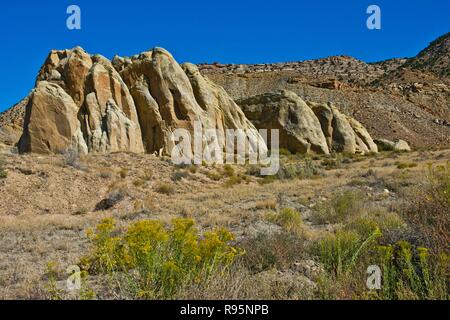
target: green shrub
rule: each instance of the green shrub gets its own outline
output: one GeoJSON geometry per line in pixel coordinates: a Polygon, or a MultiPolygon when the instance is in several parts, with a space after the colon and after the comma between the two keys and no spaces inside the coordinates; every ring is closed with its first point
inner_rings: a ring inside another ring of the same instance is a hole
{"type": "Polygon", "coordinates": [[[7,177],[7,173],[5,169],[4,171],[4,169],[0,167],[0,179],[6,179],[7,177]]]}
{"type": "Polygon", "coordinates": [[[302,217],[301,219],[301,214],[297,211],[293,209],[289,208],[284,208],[279,212],[273,215],[270,215],[269,218],[270,220],[279,225],[284,229],[289,232],[300,234],[302,230],[303,224],[302,217]]]}
{"type": "Polygon", "coordinates": [[[0,179],[6,179],[7,177],[7,171],[3,168],[4,164],[4,163],[1,159],[0,162],[0,179]]]}
{"type": "Polygon", "coordinates": [[[312,246],[313,252],[324,266],[327,272],[338,278],[349,273],[355,265],[362,254],[367,251],[376,239],[381,236],[381,231],[377,228],[366,238],[364,238],[357,233],[353,231],[338,230],[335,234],[327,235],[312,246]]]}
{"type": "Polygon", "coordinates": [[[169,229],[164,228],[161,222],[148,220],[140,221],[131,225],[125,233],[119,233],[113,219],[107,219],[97,226],[95,232],[90,231],[89,236],[93,244],[92,252],[80,262],[84,269],[97,274],[106,274],[119,281],[120,294],[134,298],[144,298],[148,299],[157,298],[171,298],[184,286],[204,281],[213,274],[229,267],[242,254],[241,250],[230,245],[230,241],[234,240],[233,235],[228,231],[223,229],[205,232],[201,238],[192,219],[175,219],[169,229]]]}
{"type": "Polygon", "coordinates": [[[418,185],[414,185],[410,187],[406,195],[406,199],[405,203],[402,207],[402,216],[405,221],[416,233],[419,238],[419,245],[429,247],[436,252],[448,250],[448,245],[450,242],[450,178],[450,166],[447,162],[447,166],[438,166],[434,167],[430,164],[424,180],[418,185]]]}
{"type": "Polygon", "coordinates": [[[127,176],[129,172],[129,169],[127,168],[121,168],[119,172],[119,176],[123,179],[125,179],[127,176]]]}
{"type": "Polygon", "coordinates": [[[383,279],[382,288],[379,294],[379,298],[392,300],[393,299],[448,299],[447,284],[448,281],[447,276],[450,256],[444,253],[435,256],[431,256],[428,249],[421,247],[414,249],[411,244],[405,241],[401,241],[396,244],[378,247],[378,262],[382,269],[383,279]]]}
{"type": "Polygon", "coordinates": [[[210,179],[214,181],[220,181],[222,179],[222,175],[216,172],[212,172],[208,171],[207,173],[206,171],[206,176],[210,179]]]}
{"type": "Polygon", "coordinates": [[[383,234],[388,233],[398,232],[403,230],[407,227],[405,223],[399,216],[399,215],[393,212],[387,212],[386,209],[377,207],[364,210],[362,212],[360,215],[353,218],[343,227],[347,230],[351,230],[356,232],[363,237],[367,237],[375,231],[378,227],[383,234]]]}
{"type": "Polygon", "coordinates": [[[228,164],[227,163],[224,167],[224,172],[225,176],[230,177],[231,177],[235,176],[235,172],[232,166],[228,164]]]}
{"type": "Polygon", "coordinates": [[[343,222],[349,218],[358,214],[361,212],[363,205],[363,197],[361,193],[352,191],[345,191],[347,192],[337,193],[333,195],[331,200],[323,204],[319,204],[317,208],[313,217],[317,223],[339,223],[343,222]]]}
{"type": "Polygon", "coordinates": [[[402,170],[403,169],[412,168],[417,167],[417,164],[415,163],[409,163],[397,162],[396,164],[398,169],[402,170]]]}
{"type": "Polygon", "coordinates": [[[343,155],[339,153],[331,155],[326,159],[322,161],[321,165],[327,170],[337,169],[342,167],[343,159],[343,155]]]}

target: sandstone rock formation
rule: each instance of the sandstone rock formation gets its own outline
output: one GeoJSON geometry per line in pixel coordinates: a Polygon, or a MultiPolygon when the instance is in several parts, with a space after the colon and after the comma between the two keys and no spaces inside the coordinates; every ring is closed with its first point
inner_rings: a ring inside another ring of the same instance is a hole
{"type": "Polygon", "coordinates": [[[19,143],[20,150],[25,150],[36,153],[61,152],[72,146],[85,153],[87,150],[80,128],[80,124],[77,118],[77,113],[78,109],[72,99],[61,87],[56,84],[45,81],[41,81],[34,90],[26,110],[24,127],[24,131],[19,143]]]}
{"type": "Polygon", "coordinates": [[[321,123],[322,129],[327,139],[327,143],[330,150],[337,152],[343,152],[352,154],[357,153],[365,154],[371,152],[378,152],[378,149],[372,138],[364,126],[355,119],[349,116],[342,114],[336,107],[331,104],[323,104],[311,102],[307,102],[318,118],[321,123]]]}
{"type": "MultiPolygon", "coordinates": [[[[26,109],[23,134],[18,145],[20,152],[52,153],[74,148],[83,153],[98,153],[124,151],[137,153],[146,152],[163,152],[169,155],[173,147],[172,132],[176,129],[182,128],[193,131],[194,121],[200,121],[204,129],[217,129],[225,136],[225,129],[250,129],[257,131],[240,109],[222,88],[205,79],[194,65],[188,64],[180,66],[166,50],[159,47],[132,58],[115,57],[112,62],[99,55],[90,56],[80,47],[70,50],[52,51],[41,69],[37,78],[36,87],[30,96],[26,109]]],[[[257,132],[252,132],[249,151],[255,151],[258,145],[265,149],[265,142],[257,132]]]]}
{"type": "Polygon", "coordinates": [[[406,141],[399,139],[392,141],[385,139],[376,139],[375,141],[378,146],[380,150],[389,151],[394,151],[407,152],[411,151],[411,149],[409,145],[406,141]]]}
{"type": "Polygon", "coordinates": [[[238,103],[243,109],[248,118],[253,121],[258,129],[280,129],[280,147],[285,148],[293,152],[327,154],[331,152],[359,153],[364,154],[371,152],[378,152],[378,148],[367,131],[358,121],[341,113],[335,106],[328,104],[305,102],[293,92],[285,90],[238,100],[238,103]]]}
{"type": "Polygon", "coordinates": [[[319,121],[309,106],[300,98],[292,92],[288,91],[280,91],[278,92],[265,94],[238,101],[238,103],[243,109],[248,118],[253,122],[258,129],[276,129],[280,130],[280,147],[285,148],[293,152],[307,153],[311,152],[329,154],[329,149],[319,121]]]}

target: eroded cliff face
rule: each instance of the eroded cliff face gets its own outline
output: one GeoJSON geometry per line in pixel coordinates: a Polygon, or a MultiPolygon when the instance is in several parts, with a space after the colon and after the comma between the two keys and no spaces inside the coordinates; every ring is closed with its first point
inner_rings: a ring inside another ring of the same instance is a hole
{"type": "Polygon", "coordinates": [[[195,121],[199,121],[204,129],[215,129],[225,136],[225,129],[241,129],[254,132],[249,137],[251,152],[258,144],[266,146],[264,141],[242,111],[223,89],[202,76],[195,65],[187,64],[180,66],[169,52],[159,47],[131,58],[115,57],[112,62],[99,55],[90,56],[80,47],[71,50],[51,51],[37,78],[36,86],[30,96],[26,109],[23,133],[18,145],[20,152],[53,153],[72,148],[76,149],[81,153],[101,153],[123,151],[138,153],[153,152],[170,154],[173,146],[172,137],[173,131],[181,128],[193,131],[195,121]]]}

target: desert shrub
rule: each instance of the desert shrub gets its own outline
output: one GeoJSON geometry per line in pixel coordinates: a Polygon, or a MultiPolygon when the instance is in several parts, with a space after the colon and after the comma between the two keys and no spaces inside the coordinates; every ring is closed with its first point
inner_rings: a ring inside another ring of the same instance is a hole
{"type": "Polygon", "coordinates": [[[193,174],[197,173],[198,169],[199,168],[195,165],[193,165],[189,166],[189,169],[188,169],[191,174],[193,174]]]}
{"type": "Polygon", "coordinates": [[[299,171],[299,167],[298,164],[286,164],[280,163],[280,167],[278,172],[276,176],[277,176],[278,179],[283,180],[288,180],[293,179],[297,177],[299,171]]]}
{"type": "Polygon", "coordinates": [[[63,292],[57,285],[59,273],[57,269],[57,263],[53,261],[47,262],[46,271],[44,275],[44,276],[47,280],[47,282],[45,286],[46,291],[50,300],[62,300],[62,296],[63,292]]]}
{"type": "Polygon", "coordinates": [[[343,156],[341,153],[338,153],[330,155],[327,159],[326,159],[321,162],[321,165],[327,170],[337,169],[342,167],[343,160],[343,156]]]}
{"type": "Polygon", "coordinates": [[[93,245],[91,253],[80,262],[85,269],[97,274],[108,274],[120,282],[120,295],[132,298],[173,298],[181,288],[196,283],[201,283],[217,272],[222,272],[231,266],[242,253],[240,249],[229,245],[234,239],[232,234],[224,229],[209,231],[200,236],[192,219],[174,219],[169,229],[165,228],[161,222],[148,220],[139,221],[129,226],[126,232],[119,233],[113,219],[107,219],[97,226],[96,230],[88,233],[93,245]]]}
{"type": "Polygon", "coordinates": [[[112,173],[109,171],[105,170],[101,170],[101,172],[99,174],[100,178],[107,180],[105,179],[111,179],[112,177],[112,173]]]}
{"type": "Polygon", "coordinates": [[[223,169],[224,171],[224,175],[228,177],[231,177],[235,175],[235,172],[232,166],[228,164],[226,164],[223,169]]]}
{"type": "Polygon", "coordinates": [[[249,270],[244,267],[241,263],[234,263],[231,267],[226,269],[219,273],[214,273],[204,281],[191,283],[181,288],[174,299],[181,300],[244,300],[255,299],[258,295],[257,290],[259,290],[258,286],[255,287],[255,281],[254,276],[250,274],[249,270]]]}
{"type": "Polygon", "coordinates": [[[315,211],[313,218],[317,223],[339,223],[343,222],[347,219],[360,213],[363,206],[363,197],[360,192],[352,191],[347,191],[339,193],[335,193],[330,200],[324,203],[318,205],[315,211]]]}
{"type": "Polygon", "coordinates": [[[129,169],[127,168],[121,168],[119,172],[119,176],[123,179],[125,179],[127,176],[129,172],[129,169]]]}
{"type": "Polygon", "coordinates": [[[224,186],[229,188],[230,187],[234,186],[241,183],[243,181],[243,177],[239,175],[234,175],[230,177],[224,182],[224,186]]]}
{"type": "Polygon", "coordinates": [[[261,177],[261,167],[257,165],[251,165],[247,168],[246,173],[246,174],[250,176],[261,177]]]}
{"type": "Polygon", "coordinates": [[[309,179],[318,176],[322,175],[322,170],[319,165],[315,165],[313,161],[307,158],[303,161],[303,165],[301,169],[298,173],[299,178],[304,179],[309,179]]]}
{"type": "Polygon", "coordinates": [[[401,241],[394,245],[378,246],[378,263],[382,269],[383,278],[381,291],[378,293],[379,298],[392,300],[393,299],[448,299],[447,277],[450,256],[444,253],[434,256],[432,256],[427,248],[421,247],[415,248],[409,243],[405,241],[401,241]]]}
{"type": "Polygon", "coordinates": [[[371,234],[378,228],[379,228],[383,235],[383,238],[386,234],[397,233],[401,234],[403,230],[405,230],[407,226],[397,213],[388,211],[384,208],[380,207],[376,207],[372,208],[368,208],[360,213],[360,215],[353,217],[343,228],[347,230],[351,230],[356,232],[363,237],[367,237],[371,234]]]}
{"type": "Polygon", "coordinates": [[[302,258],[304,251],[304,239],[288,232],[278,232],[276,233],[261,233],[254,237],[246,240],[240,246],[247,252],[243,257],[243,263],[245,267],[253,272],[259,272],[273,268],[282,269],[289,267],[295,262],[302,258]]]}
{"type": "Polygon", "coordinates": [[[299,234],[301,233],[303,225],[303,220],[302,222],[301,214],[297,211],[291,208],[284,208],[279,212],[275,214],[269,216],[269,219],[273,222],[279,225],[288,232],[299,234]]]}
{"type": "Polygon", "coordinates": [[[291,151],[285,148],[280,148],[278,151],[279,155],[282,156],[290,156],[292,155],[291,151]]]}
{"type": "Polygon", "coordinates": [[[167,195],[171,195],[175,194],[175,189],[171,184],[165,183],[160,183],[155,187],[155,191],[159,193],[167,195]]]}
{"type": "Polygon", "coordinates": [[[424,180],[421,184],[411,187],[405,195],[407,199],[402,207],[403,214],[403,218],[407,223],[418,235],[421,239],[421,245],[430,247],[436,251],[448,250],[448,245],[450,241],[450,167],[448,163],[446,166],[429,167],[424,180]]]}
{"type": "Polygon", "coordinates": [[[319,166],[316,166],[313,161],[308,158],[306,158],[300,161],[292,163],[285,163],[281,162],[277,174],[270,176],[265,176],[262,183],[269,183],[278,180],[306,179],[309,179],[322,174],[322,171],[319,166]]]}
{"type": "Polygon", "coordinates": [[[113,207],[120,202],[128,195],[128,191],[124,188],[119,188],[110,192],[105,199],[101,200],[95,207],[95,211],[102,211],[107,210],[113,207]]]}
{"type": "Polygon", "coordinates": [[[417,167],[417,164],[415,163],[396,162],[396,164],[397,168],[401,170],[404,169],[417,167]]]}
{"type": "Polygon", "coordinates": [[[214,181],[220,181],[222,179],[222,175],[216,172],[208,171],[207,173],[206,171],[206,176],[210,179],[214,181]]]}
{"type": "Polygon", "coordinates": [[[154,174],[154,173],[152,169],[146,169],[143,176],[142,175],[142,180],[149,181],[153,178],[154,174]]]}
{"type": "Polygon", "coordinates": [[[0,179],[6,179],[7,177],[7,172],[3,167],[4,164],[3,161],[0,160],[0,179]]]}
{"type": "Polygon", "coordinates": [[[171,180],[175,182],[180,181],[183,179],[186,179],[190,177],[190,174],[188,172],[184,171],[176,170],[171,176],[171,180]]]}
{"type": "Polygon", "coordinates": [[[68,149],[63,152],[63,157],[64,165],[70,167],[72,167],[76,169],[81,169],[81,166],[79,162],[79,158],[78,151],[74,149],[68,149]]]}
{"type": "Polygon", "coordinates": [[[381,236],[381,232],[377,227],[368,237],[363,237],[356,232],[352,231],[339,230],[334,234],[330,234],[321,239],[312,246],[312,251],[314,255],[316,255],[327,271],[334,276],[339,278],[341,276],[347,274],[351,271],[358,261],[358,258],[367,251],[377,238],[381,236]]]}

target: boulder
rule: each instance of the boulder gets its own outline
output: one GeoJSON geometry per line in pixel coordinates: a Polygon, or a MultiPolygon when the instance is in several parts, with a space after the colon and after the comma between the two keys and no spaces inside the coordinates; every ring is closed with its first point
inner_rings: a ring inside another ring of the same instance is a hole
{"type": "Polygon", "coordinates": [[[355,119],[340,112],[338,108],[329,103],[317,103],[308,101],[307,103],[312,109],[319,120],[330,150],[334,152],[341,152],[353,154],[356,153],[364,154],[372,152],[378,152],[378,148],[365,127],[355,119]]]}
{"type": "Polygon", "coordinates": [[[392,141],[385,139],[376,139],[375,142],[380,150],[383,151],[393,151],[406,152],[410,152],[411,150],[410,146],[409,145],[406,141],[399,139],[392,141]]]}
{"type": "Polygon", "coordinates": [[[312,153],[327,154],[331,152],[358,153],[364,154],[379,151],[367,130],[356,120],[341,113],[335,106],[325,103],[306,102],[294,93],[286,90],[275,92],[238,100],[238,104],[242,107],[246,116],[253,122],[258,129],[280,129],[280,147],[285,148],[294,153],[312,153]]]}
{"type": "Polygon", "coordinates": [[[51,153],[64,152],[62,151],[73,148],[82,153],[87,153],[87,147],[84,141],[77,116],[78,108],[72,98],[57,84],[44,81],[40,81],[34,90],[29,100],[26,110],[23,133],[18,145],[20,152],[51,153]]]}
{"type": "Polygon", "coordinates": [[[256,96],[246,99],[239,100],[238,103],[243,109],[245,114],[255,125],[259,129],[278,129],[280,136],[279,147],[287,149],[292,152],[309,153],[311,152],[325,154],[329,154],[329,148],[319,120],[309,106],[299,97],[295,93],[284,90],[280,91],[256,96]]]}

